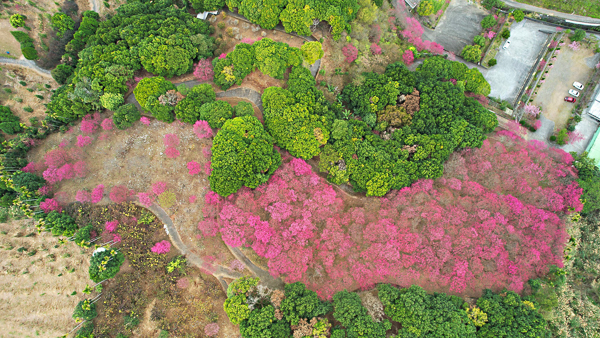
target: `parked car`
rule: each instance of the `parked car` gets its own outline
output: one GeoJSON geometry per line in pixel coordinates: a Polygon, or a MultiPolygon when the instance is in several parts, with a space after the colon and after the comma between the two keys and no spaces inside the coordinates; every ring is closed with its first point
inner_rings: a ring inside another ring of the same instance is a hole
{"type": "Polygon", "coordinates": [[[571,89],[569,89],[569,94],[575,97],[579,97],[580,93],[578,91],[571,89]]]}
{"type": "Polygon", "coordinates": [[[564,101],[574,103],[576,102],[576,99],[572,97],[566,97],[565,96],[564,101]]]}
{"type": "Polygon", "coordinates": [[[583,90],[584,87],[583,84],[582,84],[578,82],[574,82],[573,85],[573,86],[579,90],[583,90]]]}
{"type": "Polygon", "coordinates": [[[503,49],[507,49],[510,45],[511,41],[509,40],[507,40],[503,47],[503,49]]]}

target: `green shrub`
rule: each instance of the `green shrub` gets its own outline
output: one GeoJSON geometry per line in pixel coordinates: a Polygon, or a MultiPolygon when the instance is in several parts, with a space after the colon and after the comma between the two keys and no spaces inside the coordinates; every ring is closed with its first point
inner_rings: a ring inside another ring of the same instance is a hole
{"type": "Polygon", "coordinates": [[[421,16],[428,16],[433,14],[434,8],[433,1],[431,0],[422,0],[420,4],[417,9],[418,14],[421,16]]]}
{"type": "Polygon", "coordinates": [[[579,41],[583,40],[586,36],[586,32],[585,31],[581,29],[577,29],[570,37],[572,41],[579,41]]]}
{"type": "Polygon", "coordinates": [[[119,270],[125,259],[124,255],[119,251],[112,249],[105,249],[101,251],[97,249],[92,256],[90,263],[89,271],[90,279],[96,283],[108,279],[113,278],[119,270]]]}
{"type": "Polygon", "coordinates": [[[72,318],[76,320],[81,319],[88,321],[90,321],[96,317],[97,317],[96,305],[88,299],[81,301],[76,305],[72,318]]]}
{"type": "Polygon", "coordinates": [[[558,145],[565,145],[569,137],[566,129],[561,129],[557,135],[556,137],[556,141],[558,145]]]}
{"type": "Polygon", "coordinates": [[[9,94],[13,93],[11,92],[13,91],[9,88],[4,88],[4,91],[9,94]]]}
{"type": "Polygon", "coordinates": [[[26,16],[19,14],[13,14],[10,18],[9,20],[12,27],[15,28],[23,27],[25,26],[25,22],[26,16]]]}
{"type": "Polygon", "coordinates": [[[510,30],[507,28],[505,28],[502,32],[501,34],[502,38],[506,39],[510,38],[510,30]]]}
{"type": "Polygon", "coordinates": [[[27,83],[24,81],[19,81],[19,83],[23,86],[27,86],[27,83]]]}
{"type": "Polygon", "coordinates": [[[491,59],[488,61],[488,65],[491,66],[495,66],[497,64],[497,60],[495,59],[491,59]]]}
{"type": "Polygon", "coordinates": [[[175,114],[177,118],[183,122],[192,124],[201,119],[202,105],[215,101],[216,97],[214,90],[210,84],[199,84],[190,89],[187,95],[183,100],[179,102],[175,108],[175,114]]]}
{"type": "Polygon", "coordinates": [[[520,22],[524,19],[525,15],[523,11],[521,10],[516,10],[513,12],[513,16],[515,20],[515,21],[520,22]]]}
{"type": "Polygon", "coordinates": [[[477,63],[480,61],[482,52],[480,46],[478,45],[468,45],[463,48],[461,55],[465,60],[475,63],[477,63]]]}
{"type": "Polygon", "coordinates": [[[34,40],[26,33],[21,31],[11,31],[11,33],[20,44],[23,45],[32,44],[34,40]]]}
{"type": "Polygon", "coordinates": [[[487,29],[492,27],[497,24],[497,20],[495,19],[493,15],[488,15],[481,21],[481,25],[482,29],[487,29]]]}
{"type": "Polygon", "coordinates": [[[549,141],[555,142],[556,140],[556,136],[555,135],[551,135],[549,139],[551,140],[549,141]]]}
{"type": "Polygon", "coordinates": [[[87,321],[80,327],[76,333],[75,338],[87,338],[91,337],[93,333],[94,327],[93,321],[87,321]]]}
{"type": "Polygon", "coordinates": [[[30,113],[34,111],[33,110],[31,107],[27,106],[23,108],[23,110],[30,113]]]}

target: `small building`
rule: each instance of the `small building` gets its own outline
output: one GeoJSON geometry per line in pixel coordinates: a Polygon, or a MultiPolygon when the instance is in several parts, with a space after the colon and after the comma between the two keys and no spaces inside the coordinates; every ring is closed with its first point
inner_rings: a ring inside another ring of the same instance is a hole
{"type": "Polygon", "coordinates": [[[421,0],[405,0],[406,4],[412,9],[410,10],[414,9],[420,4],[421,0]]]}
{"type": "Polygon", "coordinates": [[[596,132],[589,144],[586,150],[587,153],[588,151],[588,157],[594,160],[596,164],[597,167],[600,168],[600,127],[596,132]]]}
{"type": "Polygon", "coordinates": [[[209,14],[218,15],[219,12],[217,11],[207,11],[209,12],[205,12],[199,13],[197,14],[197,18],[205,21],[209,14]]]}

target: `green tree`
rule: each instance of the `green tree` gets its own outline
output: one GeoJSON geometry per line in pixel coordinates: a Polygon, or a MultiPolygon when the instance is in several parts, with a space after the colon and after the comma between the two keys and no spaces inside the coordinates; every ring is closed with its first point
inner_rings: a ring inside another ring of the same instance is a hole
{"type": "Polygon", "coordinates": [[[380,284],[377,288],[379,292],[379,299],[383,302],[385,312],[392,320],[400,323],[402,327],[399,332],[399,336],[442,337],[476,337],[476,327],[469,318],[465,310],[467,306],[463,300],[456,296],[452,296],[441,293],[431,295],[424,291],[421,287],[414,285],[407,289],[398,289],[387,284],[380,284]]]}
{"type": "Polygon", "coordinates": [[[253,116],[243,116],[227,120],[213,140],[211,166],[212,172],[209,178],[211,189],[221,196],[228,196],[238,190],[243,186],[254,188],[266,182],[273,173],[281,164],[281,155],[274,149],[272,137],[264,131],[262,124],[253,116]]]}
{"type": "Polygon", "coordinates": [[[89,271],[90,279],[96,283],[98,283],[104,280],[112,278],[118,273],[125,259],[124,254],[113,249],[98,248],[93,254],[90,263],[89,271]]]}
{"type": "Polygon", "coordinates": [[[325,117],[311,114],[307,106],[302,104],[297,104],[283,108],[283,110],[265,109],[264,113],[265,119],[265,125],[279,146],[289,151],[292,156],[305,159],[309,159],[319,154],[321,146],[327,143],[329,136],[329,131],[325,117]]]}
{"type": "Polygon", "coordinates": [[[190,38],[179,35],[175,35],[170,37],[159,37],[149,38],[141,42],[139,48],[140,61],[144,68],[151,73],[169,78],[175,76],[182,75],[192,70],[193,60],[198,56],[198,49],[191,43],[190,38]]]}
{"type": "Polygon", "coordinates": [[[57,236],[65,236],[70,237],[74,235],[77,230],[77,224],[74,219],[65,213],[60,213],[56,211],[52,211],[45,216],[44,220],[46,224],[46,230],[51,231],[52,235],[57,236]]]}
{"type": "Polygon", "coordinates": [[[423,0],[418,7],[417,11],[420,16],[428,16],[433,14],[434,8],[433,1],[431,0],[423,0]]]}
{"type": "Polygon", "coordinates": [[[236,117],[247,116],[254,116],[254,109],[252,104],[248,102],[242,101],[241,101],[234,107],[235,111],[235,115],[236,117]]]}
{"type": "Polygon", "coordinates": [[[468,45],[463,48],[461,55],[465,60],[475,63],[477,63],[480,61],[482,52],[480,46],[478,45],[468,45]]]}
{"type": "Polygon", "coordinates": [[[122,94],[110,93],[108,92],[103,94],[100,98],[100,102],[102,106],[103,107],[107,109],[112,111],[116,111],[124,102],[124,99],[122,94]]]}
{"type": "Polygon", "coordinates": [[[309,5],[307,5],[305,0],[289,0],[287,5],[280,15],[281,22],[287,33],[295,32],[300,35],[309,36],[311,33],[310,27],[313,19],[316,15],[309,5]]]}
{"type": "Polygon", "coordinates": [[[21,127],[19,118],[13,114],[9,107],[0,105],[0,130],[7,134],[11,135],[22,131],[22,127],[21,127]]]}
{"type": "Polygon", "coordinates": [[[56,32],[58,37],[62,37],[67,30],[73,30],[75,23],[71,17],[64,13],[58,12],[51,17],[51,24],[56,32]]]}
{"type": "Polygon", "coordinates": [[[244,295],[252,289],[257,286],[259,282],[259,278],[253,278],[244,276],[236,280],[229,284],[226,292],[228,299],[236,295],[244,295]]]}
{"type": "Polygon", "coordinates": [[[513,12],[513,16],[515,20],[515,21],[520,22],[524,19],[525,15],[523,11],[521,10],[516,10],[513,12]]]}
{"type": "Polygon", "coordinates": [[[474,44],[479,45],[481,47],[483,47],[485,44],[485,38],[481,35],[476,35],[474,38],[474,44]]]}
{"type": "Polygon", "coordinates": [[[62,85],[66,83],[69,77],[73,74],[74,70],[73,67],[70,66],[66,64],[58,64],[51,72],[52,77],[54,78],[56,82],[62,85]]]}
{"type": "Polygon", "coordinates": [[[349,292],[345,290],[334,294],[333,301],[334,310],[333,317],[341,323],[346,329],[348,337],[358,337],[385,338],[387,330],[391,329],[391,323],[387,320],[377,323],[369,316],[367,310],[362,304],[358,294],[349,292]]]}
{"type": "Polygon", "coordinates": [[[290,322],[291,325],[298,325],[301,318],[310,319],[315,316],[312,315],[319,305],[319,300],[317,295],[314,291],[306,289],[305,285],[299,281],[294,283],[285,285],[285,297],[281,303],[281,310],[286,321],[290,322]]]}
{"type": "Polygon", "coordinates": [[[213,88],[210,84],[200,84],[195,86],[190,90],[185,98],[176,105],[175,110],[175,114],[177,118],[183,122],[192,124],[201,119],[201,108],[204,104],[215,101],[216,95],[213,88]]]}
{"type": "Polygon", "coordinates": [[[522,301],[519,295],[511,291],[504,290],[501,295],[495,294],[490,290],[486,289],[482,297],[477,300],[477,306],[488,315],[488,323],[479,329],[477,336],[482,338],[503,337],[544,337],[546,333],[546,322],[543,318],[536,310],[532,303],[522,301]]]}
{"type": "Polygon", "coordinates": [[[483,29],[487,29],[492,27],[497,24],[497,20],[495,19],[493,15],[487,15],[481,22],[481,26],[483,29]]]}
{"type": "Polygon", "coordinates": [[[118,108],[113,116],[113,121],[116,127],[121,130],[126,129],[132,126],[133,124],[141,119],[141,114],[137,108],[134,104],[125,104],[118,108]]]}
{"type": "Polygon", "coordinates": [[[501,35],[502,37],[503,38],[508,39],[510,36],[510,30],[506,28],[502,31],[501,35]]]}
{"type": "Polygon", "coordinates": [[[26,16],[19,14],[15,14],[11,15],[9,20],[11,25],[13,28],[17,28],[24,27],[25,25],[26,16]]]}
{"type": "Polygon", "coordinates": [[[152,100],[148,101],[151,97],[156,101],[158,101],[158,97],[164,94],[169,90],[175,89],[175,86],[171,82],[164,79],[163,77],[157,76],[158,77],[143,78],[137,85],[133,92],[136,99],[142,108],[147,110],[151,110],[152,106],[152,100]]]}
{"type": "Polygon", "coordinates": [[[40,188],[46,185],[47,183],[43,178],[34,174],[25,172],[18,171],[13,174],[12,179],[13,187],[15,191],[20,193],[31,192],[36,192],[40,188]]]}
{"type": "Polygon", "coordinates": [[[309,64],[314,64],[318,59],[322,58],[324,54],[321,43],[317,41],[311,42],[305,42],[301,47],[302,54],[305,61],[309,64]]]}
{"type": "Polygon", "coordinates": [[[231,323],[238,325],[250,317],[251,312],[248,306],[247,301],[245,295],[240,294],[227,299],[224,304],[224,309],[231,323]]]}
{"type": "Polygon", "coordinates": [[[586,32],[582,29],[578,29],[571,35],[570,39],[573,41],[579,41],[583,40],[586,36],[586,32]]]}
{"type": "Polygon", "coordinates": [[[221,128],[227,121],[233,117],[233,109],[230,104],[225,101],[214,101],[204,104],[200,109],[200,119],[208,122],[211,128],[221,128]]]}

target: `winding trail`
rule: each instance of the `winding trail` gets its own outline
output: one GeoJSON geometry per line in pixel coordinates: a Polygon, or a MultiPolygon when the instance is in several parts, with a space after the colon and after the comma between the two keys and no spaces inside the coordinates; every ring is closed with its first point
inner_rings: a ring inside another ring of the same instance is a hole
{"type": "Polygon", "coordinates": [[[5,64],[22,66],[23,67],[35,71],[41,75],[51,77],[51,72],[36,65],[32,60],[28,60],[23,57],[19,59],[13,59],[4,57],[0,57],[0,64],[5,64]]]}
{"type": "MultiPolygon", "coordinates": [[[[188,262],[196,266],[206,273],[211,274],[218,279],[225,292],[227,289],[227,283],[223,278],[236,279],[245,276],[241,273],[230,269],[221,265],[208,263],[191,251],[188,247],[182,240],[173,222],[164,209],[154,202],[149,208],[141,204],[136,196],[131,196],[130,201],[151,211],[163,223],[171,241],[176,248],[185,256],[188,262]]],[[[248,257],[243,254],[239,248],[232,247],[226,244],[228,248],[234,257],[242,262],[254,276],[260,278],[262,284],[272,289],[283,289],[284,283],[280,278],[274,278],[266,271],[255,265],[248,257]]]]}

